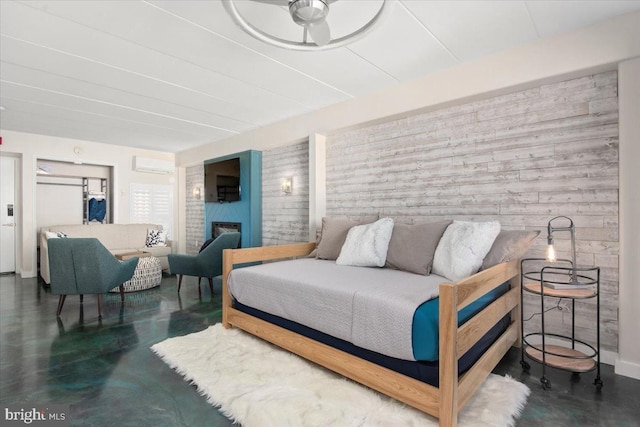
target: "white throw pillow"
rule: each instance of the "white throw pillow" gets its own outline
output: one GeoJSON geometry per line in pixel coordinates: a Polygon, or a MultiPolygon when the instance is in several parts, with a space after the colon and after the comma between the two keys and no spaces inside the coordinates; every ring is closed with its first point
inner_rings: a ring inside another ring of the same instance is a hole
{"type": "Polygon", "coordinates": [[[166,232],[162,230],[154,229],[148,229],[147,232],[146,243],[146,247],[166,246],[166,232]]]}
{"type": "Polygon", "coordinates": [[[45,236],[47,240],[51,238],[68,238],[67,234],[63,232],[56,232],[46,231],[45,234],[45,236]]]}
{"type": "Polygon", "coordinates": [[[393,230],[394,222],[392,218],[383,218],[371,224],[355,226],[350,229],[341,250],[340,254],[336,260],[336,264],[342,265],[376,267],[383,267],[385,263],[389,244],[393,230]]]}
{"type": "Polygon", "coordinates": [[[487,255],[500,231],[500,223],[496,221],[484,222],[454,221],[445,231],[435,251],[432,269],[432,273],[445,277],[455,282],[465,278],[477,272],[481,266],[485,256],[487,255]]]}

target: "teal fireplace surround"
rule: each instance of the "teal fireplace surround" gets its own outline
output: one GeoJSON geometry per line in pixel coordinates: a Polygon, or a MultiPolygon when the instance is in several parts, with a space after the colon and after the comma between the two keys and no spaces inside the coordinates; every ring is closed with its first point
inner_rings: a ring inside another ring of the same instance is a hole
{"type": "Polygon", "coordinates": [[[250,150],[207,160],[203,164],[207,164],[238,157],[240,161],[240,183],[241,191],[240,200],[235,202],[205,202],[204,220],[205,240],[212,237],[212,222],[241,222],[241,247],[245,248],[262,246],[262,152],[250,150]]]}

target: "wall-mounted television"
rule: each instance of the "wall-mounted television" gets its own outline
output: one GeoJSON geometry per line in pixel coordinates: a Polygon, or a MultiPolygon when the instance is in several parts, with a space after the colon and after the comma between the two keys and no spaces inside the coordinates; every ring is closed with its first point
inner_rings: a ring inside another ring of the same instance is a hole
{"type": "Polygon", "coordinates": [[[240,174],[240,158],[233,158],[225,160],[218,161],[211,163],[204,164],[205,174],[205,202],[219,202],[219,203],[240,201],[241,197],[240,174]]]}

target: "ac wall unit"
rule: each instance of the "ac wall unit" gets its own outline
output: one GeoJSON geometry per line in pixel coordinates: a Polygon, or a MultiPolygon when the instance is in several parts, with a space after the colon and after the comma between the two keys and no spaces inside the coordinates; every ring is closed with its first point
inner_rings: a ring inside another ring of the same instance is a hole
{"type": "Polygon", "coordinates": [[[140,172],[153,173],[164,174],[168,174],[173,173],[174,169],[175,169],[174,162],[169,160],[164,160],[144,157],[138,156],[134,156],[134,170],[140,172]]]}

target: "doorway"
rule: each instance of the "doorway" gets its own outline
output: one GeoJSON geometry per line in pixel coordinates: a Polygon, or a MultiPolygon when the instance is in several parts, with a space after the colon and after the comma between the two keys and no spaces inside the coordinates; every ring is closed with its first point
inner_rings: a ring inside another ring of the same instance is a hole
{"type": "Polygon", "coordinates": [[[17,159],[13,157],[0,156],[0,260],[0,274],[14,273],[16,270],[16,234],[17,225],[16,221],[15,186],[15,179],[17,159]]]}

